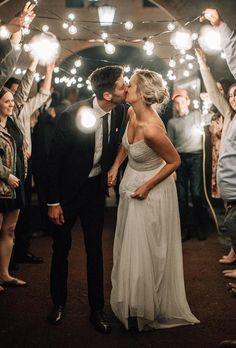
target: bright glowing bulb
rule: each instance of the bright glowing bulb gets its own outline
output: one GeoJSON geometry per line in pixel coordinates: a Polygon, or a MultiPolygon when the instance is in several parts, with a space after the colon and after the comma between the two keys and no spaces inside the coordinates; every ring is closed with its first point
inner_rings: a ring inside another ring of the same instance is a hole
{"type": "Polygon", "coordinates": [[[39,63],[39,64],[44,65],[49,64],[54,62],[58,57],[60,53],[60,46],[59,42],[55,36],[53,34],[49,33],[40,33],[42,34],[35,35],[30,42],[30,50],[31,48],[30,54],[33,59],[38,59],[39,63]]]}
{"type": "Polygon", "coordinates": [[[78,31],[76,26],[72,24],[69,28],[68,30],[71,35],[75,35],[77,32],[78,31]]]}
{"type": "Polygon", "coordinates": [[[194,40],[198,39],[198,33],[192,33],[192,39],[194,40]]]}
{"type": "Polygon", "coordinates": [[[132,21],[126,21],[124,24],[126,30],[132,30],[134,25],[132,21]]]}
{"type": "Polygon", "coordinates": [[[4,25],[0,27],[0,39],[6,39],[10,37],[11,35],[11,34],[8,30],[6,26],[5,27],[4,25]]]}
{"type": "Polygon", "coordinates": [[[83,80],[83,78],[82,77],[78,77],[77,81],[80,82],[84,81],[83,80]]]}
{"type": "Polygon", "coordinates": [[[84,85],[80,83],[78,83],[77,86],[78,88],[82,88],[84,85]]]}
{"type": "Polygon", "coordinates": [[[76,126],[82,131],[86,133],[94,131],[97,125],[97,119],[93,109],[85,106],[82,106],[79,110],[77,115],[76,118],[76,126]]]}
{"type": "Polygon", "coordinates": [[[20,68],[17,68],[15,71],[16,76],[17,75],[20,75],[22,72],[20,68]]]}
{"type": "Polygon", "coordinates": [[[63,22],[62,27],[65,29],[67,29],[69,26],[70,25],[66,22],[63,22]]]}
{"type": "Polygon", "coordinates": [[[91,91],[92,91],[92,86],[91,85],[87,85],[87,89],[91,91]]]}
{"type": "Polygon", "coordinates": [[[77,67],[77,68],[81,66],[82,64],[81,60],[79,59],[77,59],[74,63],[75,67],[77,67]]]}
{"type": "Polygon", "coordinates": [[[58,77],[57,76],[54,80],[55,84],[59,84],[60,82],[60,78],[58,77]]]}
{"type": "Polygon", "coordinates": [[[192,45],[192,41],[191,32],[188,30],[184,28],[183,28],[176,31],[171,34],[170,42],[176,49],[181,50],[187,50],[191,49],[192,45]]]}
{"type": "Polygon", "coordinates": [[[103,40],[106,40],[108,38],[108,34],[105,32],[103,32],[101,36],[103,40]]]}
{"type": "Polygon", "coordinates": [[[71,74],[75,75],[77,72],[76,68],[73,68],[70,70],[71,74]]]}
{"type": "Polygon", "coordinates": [[[145,40],[144,47],[143,45],[144,50],[148,51],[152,51],[154,48],[154,43],[148,40],[146,42],[145,40]]]}
{"type": "Polygon", "coordinates": [[[42,28],[43,33],[44,32],[48,32],[49,30],[49,26],[47,25],[43,25],[42,28]]]}
{"type": "Polygon", "coordinates": [[[180,64],[182,64],[186,61],[185,60],[182,56],[179,60],[180,64]]]}
{"type": "Polygon", "coordinates": [[[184,70],[183,74],[185,78],[186,77],[189,77],[190,73],[188,70],[184,70]]]}
{"type": "Polygon", "coordinates": [[[130,73],[130,69],[131,70],[129,65],[128,65],[124,67],[124,72],[128,73],[129,71],[130,73]]]}
{"type": "Polygon", "coordinates": [[[195,59],[194,56],[190,55],[191,54],[186,54],[185,57],[186,60],[194,60],[195,59]]]}
{"type": "Polygon", "coordinates": [[[188,63],[188,67],[191,71],[192,70],[194,66],[193,65],[192,63],[188,63]]]}
{"type": "Polygon", "coordinates": [[[72,13],[68,15],[68,19],[72,21],[75,19],[75,15],[72,13]]]}
{"type": "Polygon", "coordinates": [[[218,31],[214,28],[212,26],[206,25],[201,28],[201,30],[200,35],[198,40],[201,47],[205,52],[209,54],[213,54],[221,50],[220,36],[218,31]]]}
{"type": "Polygon", "coordinates": [[[171,33],[175,28],[175,23],[173,22],[169,22],[167,26],[167,28],[171,33]]]}
{"type": "Polygon", "coordinates": [[[55,67],[54,70],[55,73],[58,73],[59,71],[59,67],[55,67]]]}
{"type": "Polygon", "coordinates": [[[153,50],[146,50],[146,54],[149,56],[153,55],[153,50]]]}
{"type": "Polygon", "coordinates": [[[105,52],[108,54],[114,54],[115,53],[115,49],[116,49],[114,45],[110,43],[106,43],[105,45],[104,43],[105,48],[105,52]]]}
{"type": "Polygon", "coordinates": [[[176,61],[173,59],[172,58],[169,62],[169,67],[174,68],[176,65],[176,61]]]}

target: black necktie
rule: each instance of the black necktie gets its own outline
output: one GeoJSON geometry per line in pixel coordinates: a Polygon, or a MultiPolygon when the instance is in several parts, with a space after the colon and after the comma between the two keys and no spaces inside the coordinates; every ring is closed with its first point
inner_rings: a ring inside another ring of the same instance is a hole
{"type": "Polygon", "coordinates": [[[104,187],[107,191],[107,179],[108,161],[108,120],[109,112],[102,117],[103,141],[102,142],[101,168],[102,168],[102,179],[104,187]]]}

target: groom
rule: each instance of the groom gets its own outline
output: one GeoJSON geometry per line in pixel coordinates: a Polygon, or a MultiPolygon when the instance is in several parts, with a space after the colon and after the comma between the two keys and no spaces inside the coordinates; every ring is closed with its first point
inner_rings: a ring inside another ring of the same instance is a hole
{"type": "Polygon", "coordinates": [[[56,325],[62,323],[64,316],[64,308],[67,296],[68,255],[71,247],[71,231],[75,223],[77,216],[79,216],[83,230],[87,259],[87,270],[88,296],[90,308],[90,320],[96,329],[103,333],[109,333],[111,328],[103,311],[104,304],[103,277],[102,234],[104,219],[105,195],[107,191],[107,171],[112,164],[126,123],[126,113],[123,104],[126,94],[126,87],[123,77],[123,69],[119,66],[108,66],[95,70],[90,77],[91,86],[96,96],[86,101],[76,103],[69,107],[59,118],[54,138],[52,142],[48,166],[48,217],[54,223],[52,232],[53,242],[53,250],[50,283],[51,295],[54,306],[48,317],[50,323],[56,325]],[[81,126],[83,117],[82,113],[84,108],[85,118],[92,111],[97,120],[95,129],[86,133],[81,126]]]}

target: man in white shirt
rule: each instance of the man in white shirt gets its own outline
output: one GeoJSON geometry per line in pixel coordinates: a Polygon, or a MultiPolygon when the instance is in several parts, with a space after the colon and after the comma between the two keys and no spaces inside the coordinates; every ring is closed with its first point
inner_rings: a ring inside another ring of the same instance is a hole
{"type": "Polygon", "coordinates": [[[109,333],[111,328],[103,312],[104,303],[103,280],[102,234],[104,219],[105,196],[107,189],[107,171],[112,164],[116,154],[126,122],[126,112],[122,104],[125,99],[127,89],[123,77],[123,69],[118,66],[108,66],[95,70],[90,77],[91,84],[96,97],[89,100],[76,103],[65,110],[58,120],[55,135],[52,141],[48,170],[48,216],[55,226],[52,233],[53,239],[53,249],[51,273],[51,295],[54,306],[48,318],[51,324],[56,325],[62,323],[67,294],[68,255],[71,245],[71,231],[77,217],[79,215],[83,229],[87,259],[88,296],[90,308],[90,321],[99,332],[109,333]],[[85,119],[92,113],[97,117],[97,127],[89,132],[80,128],[81,124],[80,113],[85,106],[85,119]]]}

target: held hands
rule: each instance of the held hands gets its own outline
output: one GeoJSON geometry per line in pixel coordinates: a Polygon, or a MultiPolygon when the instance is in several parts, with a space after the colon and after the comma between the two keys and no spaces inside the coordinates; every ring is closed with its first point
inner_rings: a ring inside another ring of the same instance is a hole
{"type": "Polygon", "coordinates": [[[200,18],[200,22],[204,22],[202,21],[207,20],[211,23],[212,26],[217,27],[223,22],[217,10],[215,9],[209,9],[207,8],[203,13],[203,14],[200,18]]]}
{"type": "Polygon", "coordinates": [[[140,200],[143,200],[147,198],[149,191],[149,190],[145,184],[144,184],[134,191],[131,195],[132,198],[140,200]]]}
{"type": "Polygon", "coordinates": [[[19,187],[20,180],[15,176],[12,174],[10,174],[7,181],[10,186],[10,187],[15,189],[15,188],[19,187]]]}
{"type": "Polygon", "coordinates": [[[108,187],[114,187],[116,184],[118,172],[118,168],[113,166],[109,171],[107,176],[108,180],[108,187]]]}
{"type": "Polygon", "coordinates": [[[49,206],[48,209],[48,217],[50,221],[57,225],[63,225],[65,221],[63,211],[60,205],[56,205],[58,206],[49,206]]]}

